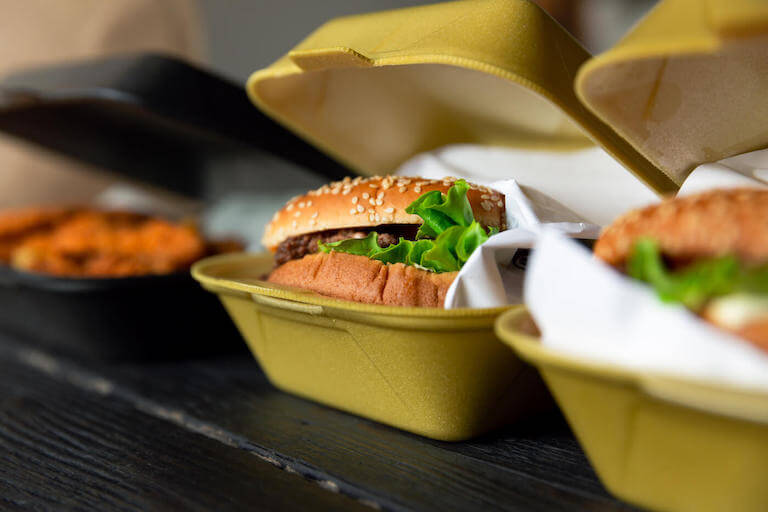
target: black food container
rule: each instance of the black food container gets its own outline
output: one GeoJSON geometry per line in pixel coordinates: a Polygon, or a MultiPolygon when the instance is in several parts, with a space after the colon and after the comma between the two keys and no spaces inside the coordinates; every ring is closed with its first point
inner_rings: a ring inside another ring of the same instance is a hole
{"type": "MultiPolygon", "coordinates": [[[[348,174],[346,168],[264,116],[248,100],[243,87],[178,59],[157,55],[137,55],[87,61],[25,71],[0,80],[0,131],[95,165],[190,196],[201,196],[202,175],[212,162],[266,152],[331,179],[348,174]]],[[[216,298],[202,290],[187,272],[166,275],[97,279],[67,278],[21,272],[8,267],[0,267],[0,332],[60,352],[112,360],[185,358],[244,349],[238,334],[216,298]]]]}

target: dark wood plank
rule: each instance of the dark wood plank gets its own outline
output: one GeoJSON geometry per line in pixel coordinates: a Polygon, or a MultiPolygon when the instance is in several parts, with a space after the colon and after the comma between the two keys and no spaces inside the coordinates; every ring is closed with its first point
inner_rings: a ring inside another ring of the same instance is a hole
{"type": "Polygon", "coordinates": [[[391,510],[572,510],[576,509],[617,510],[629,508],[606,494],[559,415],[527,423],[470,443],[441,443],[414,436],[281,393],[269,385],[255,363],[244,358],[150,365],[124,365],[108,367],[50,357],[21,347],[15,357],[57,379],[75,383],[80,387],[109,397],[115,396],[154,416],[273,461],[277,465],[319,481],[357,499],[391,510]]]}
{"type": "MultiPolygon", "coordinates": [[[[0,509],[41,510],[309,510],[370,510],[346,496],[328,491],[316,483],[282,470],[246,451],[236,449],[167,421],[138,411],[135,406],[108,394],[90,392],[0,357],[0,509]]],[[[110,385],[103,381],[97,387],[106,392],[110,385]]]]}

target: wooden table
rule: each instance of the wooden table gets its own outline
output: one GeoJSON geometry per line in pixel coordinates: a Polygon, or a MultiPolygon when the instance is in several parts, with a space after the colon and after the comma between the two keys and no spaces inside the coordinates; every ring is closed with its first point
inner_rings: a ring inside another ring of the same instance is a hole
{"type": "Polygon", "coordinates": [[[371,510],[622,510],[631,508],[606,494],[562,418],[554,413],[470,442],[446,443],[428,440],[284,394],[273,388],[247,353],[196,361],[140,363],[96,363],[54,354],[18,340],[0,336],[0,509],[34,510],[371,510]]]}

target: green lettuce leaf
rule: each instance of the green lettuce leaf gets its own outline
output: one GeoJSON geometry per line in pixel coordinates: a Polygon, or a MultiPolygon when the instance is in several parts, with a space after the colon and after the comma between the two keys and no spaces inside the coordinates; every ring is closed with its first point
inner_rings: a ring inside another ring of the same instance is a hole
{"type": "Polygon", "coordinates": [[[693,311],[698,311],[712,298],[739,292],[768,294],[768,266],[754,267],[746,267],[736,258],[730,255],[698,261],[678,271],[670,271],[663,261],[658,245],[654,240],[646,238],[637,241],[627,262],[627,272],[631,277],[649,283],[663,301],[681,303],[693,311]]]}
{"type": "Polygon", "coordinates": [[[479,223],[474,220],[462,233],[456,244],[456,254],[460,261],[463,263],[467,261],[476,248],[489,239],[491,233],[487,233],[479,223]]]}
{"type": "Polygon", "coordinates": [[[365,238],[357,239],[347,239],[335,242],[324,244],[319,242],[319,247],[322,252],[329,252],[333,250],[350,254],[368,256],[373,251],[379,249],[378,241],[378,234],[375,232],[370,232],[365,238]]]}
{"type": "Polygon", "coordinates": [[[413,249],[412,243],[401,238],[400,239],[399,243],[391,245],[385,248],[377,248],[370,253],[369,257],[380,261],[384,263],[395,263],[407,261],[413,249]]]}
{"type": "Polygon", "coordinates": [[[406,208],[407,213],[417,215],[423,219],[423,223],[420,227],[416,239],[429,238],[436,238],[444,231],[453,226],[469,226],[474,220],[472,210],[467,196],[470,186],[463,180],[457,180],[445,195],[438,191],[433,191],[423,194],[406,208]]]}
{"type": "Polygon", "coordinates": [[[467,194],[470,188],[466,181],[462,180],[457,180],[453,186],[448,191],[442,203],[428,207],[432,210],[441,213],[452,220],[456,225],[467,227],[474,221],[474,218],[470,203],[467,197],[467,194]]]}
{"type": "Polygon", "coordinates": [[[455,246],[462,234],[465,228],[458,226],[453,226],[441,233],[433,243],[433,247],[428,250],[422,255],[421,266],[437,272],[449,272],[461,269],[461,263],[455,255],[455,246]]]}
{"type": "Polygon", "coordinates": [[[494,226],[486,230],[474,218],[467,194],[470,187],[464,180],[457,180],[445,195],[438,191],[431,191],[423,194],[406,208],[406,212],[420,216],[423,222],[418,231],[416,241],[411,241],[400,238],[397,244],[384,248],[378,246],[378,235],[374,231],[361,239],[350,239],[329,243],[319,243],[319,250],[327,253],[333,251],[365,256],[386,263],[400,263],[421,267],[437,272],[447,272],[458,271],[469,258],[475,249],[500,230],[494,226]]]}
{"type": "Polygon", "coordinates": [[[422,266],[423,256],[424,253],[432,248],[435,242],[431,240],[418,240],[414,242],[401,239],[401,243],[406,242],[412,246],[412,249],[404,263],[408,265],[415,265],[422,266]]]}
{"type": "Polygon", "coordinates": [[[450,218],[440,212],[433,210],[433,207],[443,203],[443,194],[439,191],[430,191],[422,195],[405,209],[407,213],[417,215],[422,218],[423,222],[417,233],[417,239],[426,238],[435,238],[443,231],[454,225],[450,218]]]}

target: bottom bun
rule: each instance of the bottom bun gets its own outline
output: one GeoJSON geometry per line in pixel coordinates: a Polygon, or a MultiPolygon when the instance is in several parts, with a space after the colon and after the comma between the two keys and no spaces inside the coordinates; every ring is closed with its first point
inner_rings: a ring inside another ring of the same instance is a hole
{"type": "Polygon", "coordinates": [[[458,272],[435,273],[399,263],[387,264],[361,256],[335,252],[308,255],[300,259],[289,261],[274,269],[268,278],[269,282],[313,291],[325,296],[364,303],[386,305],[420,307],[442,307],[449,288],[458,272]]]}
{"type": "Polygon", "coordinates": [[[745,340],[750,342],[757,347],[768,352],[768,320],[761,320],[750,322],[738,327],[724,325],[705,313],[702,317],[708,322],[718,328],[731,333],[745,340]]]}
{"type": "Polygon", "coordinates": [[[760,321],[752,322],[732,331],[735,334],[749,341],[764,351],[768,351],[768,320],[764,320],[760,321]]]}

